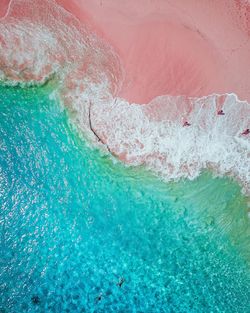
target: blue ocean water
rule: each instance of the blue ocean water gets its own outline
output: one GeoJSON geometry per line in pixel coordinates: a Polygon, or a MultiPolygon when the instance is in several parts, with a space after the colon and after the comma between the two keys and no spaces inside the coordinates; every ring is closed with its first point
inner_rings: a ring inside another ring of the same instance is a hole
{"type": "Polygon", "coordinates": [[[215,178],[209,173],[204,173],[195,182],[185,181],[177,183],[165,183],[140,168],[129,168],[119,163],[113,163],[109,157],[94,149],[81,137],[70,123],[66,112],[58,102],[49,98],[53,86],[27,89],[0,87],[0,198],[1,216],[0,313],[43,312],[195,312],[250,312],[249,221],[247,214],[247,199],[242,196],[238,185],[226,178],[215,178]]]}

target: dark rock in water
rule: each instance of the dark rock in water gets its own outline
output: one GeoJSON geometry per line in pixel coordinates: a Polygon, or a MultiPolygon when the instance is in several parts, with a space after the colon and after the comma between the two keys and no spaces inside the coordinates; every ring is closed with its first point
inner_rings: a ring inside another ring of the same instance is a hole
{"type": "Polygon", "coordinates": [[[102,300],[103,294],[101,292],[96,298],[96,302],[98,302],[102,300]]]}
{"type": "Polygon", "coordinates": [[[35,295],[33,295],[31,299],[32,303],[36,305],[38,305],[40,303],[40,299],[39,296],[35,295]]]}
{"type": "Polygon", "coordinates": [[[122,287],[122,286],[125,281],[125,280],[122,276],[119,280],[119,283],[118,281],[117,286],[122,287]]]}

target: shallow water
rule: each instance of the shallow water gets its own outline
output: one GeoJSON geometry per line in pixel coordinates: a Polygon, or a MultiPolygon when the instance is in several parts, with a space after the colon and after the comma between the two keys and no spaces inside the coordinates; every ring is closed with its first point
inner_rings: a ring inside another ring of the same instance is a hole
{"type": "Polygon", "coordinates": [[[204,173],[197,180],[166,184],[140,168],[128,168],[119,163],[113,163],[108,157],[90,147],[69,123],[66,111],[55,101],[50,99],[51,85],[40,88],[21,89],[0,87],[0,171],[1,239],[0,288],[0,312],[176,312],[249,312],[250,294],[249,249],[249,220],[247,216],[247,201],[241,194],[239,185],[227,179],[214,178],[208,173],[204,173]],[[117,284],[122,277],[126,279],[120,288],[117,284]]]}

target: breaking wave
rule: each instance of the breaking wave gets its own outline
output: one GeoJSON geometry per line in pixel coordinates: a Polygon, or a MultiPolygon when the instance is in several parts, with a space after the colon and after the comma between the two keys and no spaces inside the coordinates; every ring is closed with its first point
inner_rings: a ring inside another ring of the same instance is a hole
{"type": "Polygon", "coordinates": [[[186,177],[192,179],[198,176],[201,170],[209,168],[219,175],[231,175],[242,183],[244,192],[250,192],[250,136],[242,133],[250,126],[250,105],[245,101],[240,101],[235,94],[215,95],[198,98],[165,95],[157,97],[147,104],[131,104],[117,96],[123,82],[123,71],[118,56],[111,47],[95,35],[90,26],[82,24],[53,1],[43,0],[16,0],[11,2],[7,15],[0,20],[0,43],[1,47],[0,64],[0,79],[2,83],[14,85],[19,84],[24,86],[43,83],[54,77],[58,82],[56,91],[64,105],[68,107],[72,120],[84,134],[96,144],[102,147],[129,165],[144,165],[167,180],[186,177]]]}

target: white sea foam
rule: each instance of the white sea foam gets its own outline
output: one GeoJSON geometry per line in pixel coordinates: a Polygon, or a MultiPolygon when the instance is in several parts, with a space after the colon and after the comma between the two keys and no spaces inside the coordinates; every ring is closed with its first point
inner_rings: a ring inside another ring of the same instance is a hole
{"type": "Polygon", "coordinates": [[[1,80],[6,82],[28,84],[33,81],[37,83],[43,82],[52,76],[56,76],[63,86],[64,91],[71,89],[76,93],[77,91],[82,92],[89,88],[89,92],[93,89],[93,85],[102,85],[106,80],[106,88],[109,93],[114,93],[120,82],[120,67],[118,59],[111,47],[92,33],[88,27],[84,26],[71,15],[59,6],[52,0],[13,0],[10,5],[7,16],[0,20],[0,45],[1,49],[0,58],[1,80]]]}
{"type": "Polygon", "coordinates": [[[93,117],[92,126],[112,152],[130,164],[143,164],[168,179],[176,179],[184,177],[193,178],[197,177],[202,169],[212,168],[219,174],[228,174],[236,177],[244,183],[245,188],[249,190],[250,174],[250,138],[241,134],[243,129],[247,128],[250,122],[250,107],[248,103],[239,101],[234,94],[224,96],[224,103],[220,104],[219,108],[223,110],[226,115],[218,115],[218,101],[221,96],[215,95],[199,99],[191,98],[165,96],[157,98],[147,105],[130,104],[120,99],[104,105],[96,103],[92,106],[93,117]],[[183,121],[188,121],[192,126],[183,127],[183,121]]]}
{"type": "Polygon", "coordinates": [[[88,27],[84,27],[68,13],[51,1],[43,0],[14,0],[11,4],[7,16],[0,21],[0,81],[7,83],[42,83],[51,77],[56,77],[59,83],[58,94],[63,103],[70,109],[72,119],[77,126],[96,143],[102,144],[113,154],[130,165],[144,165],[168,180],[186,177],[192,179],[198,176],[202,169],[211,168],[216,174],[234,176],[242,183],[246,192],[250,192],[250,135],[242,135],[242,131],[250,126],[250,105],[237,99],[234,94],[222,95],[212,95],[201,98],[162,96],[156,98],[147,105],[131,104],[122,99],[116,98],[116,94],[122,82],[122,73],[118,58],[112,49],[100,39],[93,35],[88,27]],[[226,115],[217,115],[218,110],[223,110],[226,115]],[[185,121],[189,122],[191,126],[183,127],[185,121]]]}

